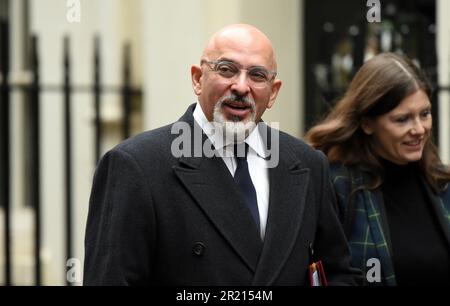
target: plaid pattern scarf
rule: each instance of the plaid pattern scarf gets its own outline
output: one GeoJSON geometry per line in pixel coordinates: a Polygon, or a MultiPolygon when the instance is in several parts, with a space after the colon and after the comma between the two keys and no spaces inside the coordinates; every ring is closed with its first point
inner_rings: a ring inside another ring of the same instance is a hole
{"type": "MultiPolygon", "coordinates": [[[[338,212],[342,223],[346,232],[352,255],[352,265],[357,268],[363,270],[363,285],[379,285],[394,286],[397,284],[390,249],[387,238],[383,230],[380,198],[382,202],[381,191],[377,190],[360,189],[352,194],[352,190],[359,187],[368,182],[369,174],[354,169],[350,169],[341,165],[331,165],[330,170],[331,180],[336,193],[338,205],[338,212]],[[366,275],[371,266],[367,267],[368,259],[375,258],[379,260],[381,265],[381,283],[368,283],[366,275]]],[[[447,222],[447,228],[443,230],[450,232],[450,187],[446,191],[434,196],[438,205],[437,209],[447,222]]]]}

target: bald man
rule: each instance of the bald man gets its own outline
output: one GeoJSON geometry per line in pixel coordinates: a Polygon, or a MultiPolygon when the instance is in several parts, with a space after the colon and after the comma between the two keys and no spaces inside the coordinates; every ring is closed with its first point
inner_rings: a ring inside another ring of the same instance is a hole
{"type": "Polygon", "coordinates": [[[313,150],[297,139],[270,127],[260,120],[265,111],[273,106],[282,83],[277,77],[277,65],[272,44],[262,32],[250,25],[238,24],[228,26],[213,35],[204,50],[199,64],[191,67],[192,87],[198,99],[176,123],[154,130],[146,132],[125,141],[106,154],[97,167],[91,195],[85,242],[84,284],[92,285],[249,286],[289,285],[294,286],[309,285],[308,265],[317,260],[323,263],[329,284],[354,284],[354,275],[350,268],[350,257],[347,243],[333,209],[334,200],[329,185],[327,162],[323,155],[313,150]]]}

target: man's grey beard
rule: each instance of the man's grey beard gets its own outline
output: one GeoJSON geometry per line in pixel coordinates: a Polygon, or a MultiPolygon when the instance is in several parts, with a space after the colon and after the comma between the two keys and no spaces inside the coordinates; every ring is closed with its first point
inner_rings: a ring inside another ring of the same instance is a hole
{"type": "Polygon", "coordinates": [[[256,107],[254,101],[246,97],[239,97],[235,95],[230,95],[221,98],[216,104],[214,108],[213,119],[216,130],[222,131],[222,135],[224,144],[235,143],[240,143],[244,142],[248,135],[252,132],[256,125],[255,119],[256,117],[256,107]],[[234,116],[230,119],[233,121],[227,121],[225,117],[222,112],[222,107],[225,101],[231,102],[239,102],[251,107],[250,117],[243,120],[236,116],[234,116]]]}

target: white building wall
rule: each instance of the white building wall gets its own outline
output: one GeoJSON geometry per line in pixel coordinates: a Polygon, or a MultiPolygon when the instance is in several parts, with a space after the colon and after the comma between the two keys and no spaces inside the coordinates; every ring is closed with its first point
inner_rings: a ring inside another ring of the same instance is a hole
{"type": "Polygon", "coordinates": [[[241,1],[242,8],[241,19],[258,27],[265,32],[272,41],[274,46],[278,62],[278,76],[283,82],[277,101],[272,108],[265,113],[264,120],[268,122],[280,122],[280,129],[298,137],[302,136],[304,124],[303,119],[304,92],[303,83],[303,23],[300,16],[303,16],[303,1],[291,0],[286,1],[258,0],[241,1]]]}
{"type": "MultiPolygon", "coordinates": [[[[65,283],[65,262],[64,194],[63,109],[63,97],[60,92],[43,92],[41,96],[41,183],[42,227],[42,260],[44,265],[43,274],[44,284],[52,285],[65,283]]],[[[92,81],[92,37],[100,28],[99,12],[100,8],[98,1],[81,1],[81,23],[69,23],[66,18],[67,10],[66,1],[50,0],[32,0],[30,4],[30,19],[31,31],[39,37],[39,46],[41,83],[45,85],[53,85],[62,84],[63,74],[62,68],[63,58],[63,35],[69,35],[71,39],[71,48],[73,73],[72,78],[74,83],[86,85],[92,81]]],[[[73,211],[75,215],[74,224],[75,247],[76,256],[82,258],[82,247],[78,238],[84,226],[87,207],[88,186],[84,183],[90,180],[94,167],[93,154],[92,119],[92,98],[85,95],[74,94],[72,102],[73,138],[73,170],[74,174],[73,185],[73,211]]]]}
{"type": "MultiPolygon", "coordinates": [[[[440,86],[450,88],[450,19],[448,17],[448,12],[450,12],[450,1],[442,0],[437,0],[437,45],[439,84],[440,86]]],[[[450,89],[449,90],[440,92],[439,97],[439,129],[440,133],[439,146],[441,157],[444,163],[450,164],[450,89]]]]}
{"type": "MultiPolygon", "coordinates": [[[[12,233],[11,238],[13,242],[12,247],[12,257],[17,268],[13,272],[12,279],[21,284],[26,284],[31,282],[32,256],[22,256],[22,254],[32,254],[32,232],[30,226],[26,226],[32,223],[32,216],[29,210],[24,210],[25,202],[25,187],[23,183],[26,177],[26,166],[23,162],[25,154],[24,148],[25,142],[22,126],[25,124],[24,112],[25,108],[25,95],[21,92],[17,91],[13,91],[10,96],[11,102],[11,119],[10,124],[12,125],[10,138],[11,144],[11,210],[11,221],[16,230],[12,233]]],[[[24,8],[24,0],[10,2],[9,12],[11,17],[10,37],[16,37],[23,32],[22,15],[24,8]]],[[[29,78],[27,73],[24,69],[22,58],[18,56],[11,56],[11,63],[9,79],[12,82],[21,84],[26,82],[29,78]]],[[[25,48],[23,40],[17,39],[11,40],[11,47],[10,54],[21,54],[25,48]]]]}
{"type": "MultiPolygon", "coordinates": [[[[39,44],[41,83],[45,85],[57,85],[62,83],[63,38],[66,34],[71,38],[72,79],[74,84],[78,86],[93,85],[93,58],[94,38],[97,34],[101,39],[101,57],[102,83],[112,87],[121,83],[122,46],[128,35],[134,48],[140,47],[135,37],[139,37],[137,30],[141,30],[136,24],[137,1],[103,0],[80,0],[81,16],[80,22],[68,22],[67,15],[70,1],[50,0],[31,0],[30,5],[30,21],[31,31],[39,37],[39,44]]],[[[43,280],[45,284],[65,284],[65,251],[64,204],[63,98],[60,92],[44,92],[41,96],[41,195],[43,225],[42,230],[42,242],[43,280]]],[[[84,232],[87,213],[89,196],[95,165],[94,157],[93,98],[89,92],[75,92],[72,97],[73,177],[73,222],[74,256],[82,261],[84,256],[84,232]]],[[[102,112],[105,121],[114,121],[120,117],[119,95],[105,94],[102,98],[103,105],[102,112]]],[[[107,137],[103,147],[104,151],[115,145],[117,141],[107,137]]],[[[134,74],[139,77],[141,73],[135,56],[134,74]]],[[[140,54],[135,48],[133,55],[140,54]]]]}

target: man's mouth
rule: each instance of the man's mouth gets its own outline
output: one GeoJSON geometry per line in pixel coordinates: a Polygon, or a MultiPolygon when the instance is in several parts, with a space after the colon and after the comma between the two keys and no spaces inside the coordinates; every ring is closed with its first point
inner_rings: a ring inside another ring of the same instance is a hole
{"type": "Polygon", "coordinates": [[[223,104],[226,105],[232,108],[238,109],[242,109],[251,108],[251,105],[247,104],[249,103],[241,102],[231,101],[227,101],[223,104]]]}
{"type": "Polygon", "coordinates": [[[222,106],[225,111],[228,115],[235,116],[236,116],[242,119],[248,116],[252,109],[251,105],[247,104],[248,103],[236,102],[224,102],[222,106]]]}

